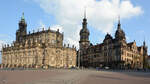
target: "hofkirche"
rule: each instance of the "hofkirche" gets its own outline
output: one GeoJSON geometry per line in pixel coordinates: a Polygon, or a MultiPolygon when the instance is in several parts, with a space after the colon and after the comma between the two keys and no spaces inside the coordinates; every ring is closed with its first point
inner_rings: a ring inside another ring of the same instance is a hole
{"type": "Polygon", "coordinates": [[[26,24],[24,16],[23,15],[19,23],[19,28],[16,32],[16,41],[14,41],[12,45],[7,45],[3,46],[2,51],[2,61],[1,68],[16,68],[20,67],[29,68],[45,68],[54,67],[58,68],[63,67],[63,68],[68,67],[78,67],[76,66],[88,68],[91,67],[95,68],[98,67],[104,68],[102,67],[109,67],[114,69],[118,68],[119,69],[138,69],[136,68],[142,69],[146,67],[147,67],[147,58],[148,56],[147,51],[147,47],[145,42],[144,40],[143,45],[139,46],[137,46],[135,41],[133,42],[127,43],[126,39],[125,34],[121,27],[120,20],[118,22],[118,26],[115,34],[115,38],[113,38],[110,34],[106,34],[105,38],[102,43],[96,45],[92,45],[92,43],[90,43],[89,38],[90,33],[87,27],[87,24],[86,13],[82,24],[82,28],[79,34],[80,36],[79,46],[79,50],[77,51],[75,47],[76,46],[69,47],[69,45],[63,45],[63,34],[58,31],[60,30],[54,31],[50,29],[46,30],[42,29],[44,30],[40,31],[27,34],[27,24],[26,24]]]}
{"type": "Polygon", "coordinates": [[[63,67],[75,67],[76,65],[76,50],[75,46],[69,47],[69,43],[68,45],[63,44],[63,33],[61,33],[60,34],[59,29],[56,31],[54,31],[49,28],[48,30],[44,30],[44,27],[42,31],[39,31],[31,33],[29,32],[27,35],[27,24],[24,17],[24,13],[19,22],[19,28],[16,32],[16,41],[11,45],[7,45],[3,46],[2,51],[2,62],[1,67],[4,68],[13,68],[17,67],[30,68],[45,68],[54,67],[58,68],[63,67]]]}

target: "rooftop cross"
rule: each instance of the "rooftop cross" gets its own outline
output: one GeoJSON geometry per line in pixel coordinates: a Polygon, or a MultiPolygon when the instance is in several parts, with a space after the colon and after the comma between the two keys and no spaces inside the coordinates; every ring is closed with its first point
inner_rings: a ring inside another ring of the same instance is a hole
{"type": "Polygon", "coordinates": [[[24,13],[23,11],[21,19],[24,20],[25,18],[24,17],[24,13]]]}

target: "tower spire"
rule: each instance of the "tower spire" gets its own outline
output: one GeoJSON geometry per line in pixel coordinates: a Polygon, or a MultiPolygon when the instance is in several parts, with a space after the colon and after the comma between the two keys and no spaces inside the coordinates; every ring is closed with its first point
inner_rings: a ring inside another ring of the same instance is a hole
{"type": "Polygon", "coordinates": [[[120,14],[118,17],[118,29],[121,29],[120,17],[120,14]]]}
{"type": "Polygon", "coordinates": [[[25,20],[24,15],[24,11],[22,14],[21,20],[25,20]]]}
{"type": "Polygon", "coordinates": [[[120,25],[120,14],[118,17],[118,22],[120,25]]]}
{"type": "Polygon", "coordinates": [[[86,8],[85,6],[84,14],[83,23],[82,21],[83,28],[87,28],[87,24],[86,13],[86,8]]]}
{"type": "Polygon", "coordinates": [[[85,6],[84,13],[84,19],[86,19],[86,8],[85,6]]]}
{"type": "Polygon", "coordinates": [[[146,46],[145,37],[144,35],[144,38],[143,45],[146,46]]]}

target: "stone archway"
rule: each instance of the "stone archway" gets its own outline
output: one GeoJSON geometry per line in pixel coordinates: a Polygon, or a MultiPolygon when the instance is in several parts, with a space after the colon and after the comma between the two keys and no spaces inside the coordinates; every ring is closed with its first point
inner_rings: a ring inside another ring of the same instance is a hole
{"type": "Polygon", "coordinates": [[[11,67],[14,68],[15,68],[14,65],[13,63],[11,67]]]}
{"type": "Polygon", "coordinates": [[[14,64],[14,68],[18,67],[16,66],[18,65],[14,64]]]}
{"type": "Polygon", "coordinates": [[[8,64],[7,65],[6,63],[5,68],[8,68],[8,64]]]}
{"type": "Polygon", "coordinates": [[[28,65],[27,63],[26,68],[29,68],[29,64],[28,65]]]}
{"type": "Polygon", "coordinates": [[[33,65],[29,64],[29,68],[32,68],[32,66],[33,65]]]}
{"type": "Polygon", "coordinates": [[[23,68],[27,68],[27,64],[25,64],[24,63],[23,68]]]}

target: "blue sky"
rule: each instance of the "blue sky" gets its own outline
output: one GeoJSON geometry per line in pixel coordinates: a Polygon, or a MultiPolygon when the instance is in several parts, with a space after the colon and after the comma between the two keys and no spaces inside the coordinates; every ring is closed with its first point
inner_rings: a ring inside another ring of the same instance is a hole
{"type": "MultiPolygon", "coordinates": [[[[0,41],[3,42],[8,43],[12,43],[13,40],[15,40],[15,33],[18,28],[18,23],[21,17],[23,11],[25,14],[25,19],[27,23],[28,27],[27,28],[28,31],[32,31],[34,29],[36,30],[42,26],[47,27],[52,26],[50,27],[54,27],[51,29],[56,29],[55,25],[56,25],[60,28],[62,28],[62,32],[64,32],[66,38],[68,38],[64,41],[67,43],[72,43],[76,45],[78,41],[78,38],[76,38],[79,34],[74,31],[78,31],[80,30],[84,9],[80,11],[71,9],[73,5],[74,7],[72,8],[77,8],[78,4],[73,4],[79,2],[68,2],[70,5],[64,6],[64,3],[60,2],[57,1],[59,0],[1,0],[0,7],[0,23],[1,27],[0,36],[0,41]],[[65,13],[71,14],[70,17],[64,15],[67,14],[65,13]],[[70,33],[74,33],[74,36],[71,36],[70,33]],[[75,42],[72,38],[71,40],[70,37],[72,37],[76,40],[75,42]],[[74,25],[79,28],[71,27],[74,25]],[[60,8],[58,7],[64,7],[64,9],[60,8]],[[68,25],[72,25],[71,26],[67,26],[67,24],[68,23],[68,25]],[[70,10],[69,13],[68,12],[67,10],[70,10]],[[67,21],[71,22],[69,24],[67,21]],[[73,11],[73,12],[70,13],[70,11],[73,11]],[[71,16],[71,15],[73,15],[75,16],[71,16]],[[75,18],[72,17],[77,17],[75,18]]],[[[149,48],[150,46],[150,40],[149,36],[150,30],[149,26],[150,22],[150,9],[149,5],[150,1],[148,0],[126,0],[128,1],[135,7],[137,6],[141,8],[141,12],[138,11],[136,12],[140,14],[133,13],[121,14],[121,20],[122,28],[125,32],[127,37],[127,42],[130,42],[135,40],[137,43],[137,45],[141,45],[145,37],[145,39],[148,46],[149,48]]],[[[88,27],[90,31],[90,39],[91,43],[95,44],[97,43],[101,43],[105,36],[106,32],[109,32],[114,36],[117,24],[117,20],[116,15],[113,19],[109,19],[109,15],[110,16],[114,16],[111,14],[107,14],[106,18],[100,19],[101,18],[102,18],[98,12],[98,15],[98,17],[94,16],[97,12],[101,11],[103,9],[101,8],[95,7],[95,9],[100,9],[94,14],[91,12],[95,10],[91,8],[90,7],[94,6],[89,4],[89,10],[87,5],[87,13],[88,23],[88,27]],[[103,27],[107,27],[109,21],[109,20],[113,20],[113,21],[109,23],[114,23],[108,27],[113,27],[111,28],[100,28],[103,27]],[[107,22],[106,22],[102,20],[106,20],[107,22]],[[104,24],[105,25],[100,25],[100,24],[104,24]]],[[[100,0],[96,0],[98,1],[93,3],[100,3],[96,5],[102,6],[101,5],[100,0]]],[[[112,0],[107,1],[111,3],[112,0]]],[[[80,5],[82,5],[82,0],[81,1],[80,5]]],[[[67,3],[68,0],[66,0],[66,4],[67,3]]],[[[106,11],[109,12],[109,11],[110,10],[106,11]]],[[[74,1],[76,0],[71,0],[74,1]]],[[[87,0],[90,1],[92,0],[87,0]]],[[[125,0],[120,0],[123,1],[125,0]]],[[[134,7],[133,10],[134,12],[134,7]]]]}

